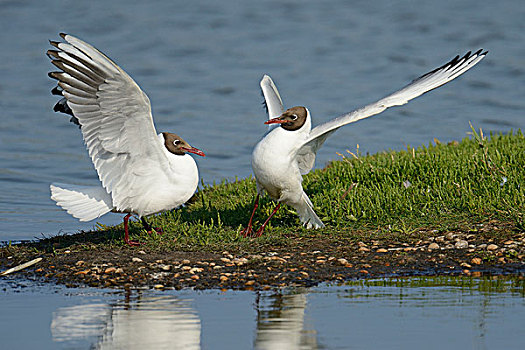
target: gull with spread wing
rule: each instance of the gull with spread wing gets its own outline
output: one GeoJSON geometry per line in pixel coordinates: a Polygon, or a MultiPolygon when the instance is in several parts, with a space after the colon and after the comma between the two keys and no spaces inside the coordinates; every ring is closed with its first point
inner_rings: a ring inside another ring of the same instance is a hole
{"type": "Polygon", "coordinates": [[[284,110],[283,103],[276,87],[271,78],[265,74],[260,83],[269,118],[265,123],[269,125],[269,131],[255,147],[252,156],[252,166],[256,179],[257,195],[252,213],[247,228],[240,233],[245,236],[260,236],[268,222],[280,207],[281,203],[287,204],[295,209],[302,224],[309,228],[323,228],[324,224],[315,213],[312,203],[302,188],[302,176],[308,173],[314,166],[316,153],[328,137],[342,126],[380,113],[390,107],[404,105],[409,101],[429,91],[439,87],[458,77],[481,61],[487,53],[480,50],[474,53],[469,52],[462,57],[457,56],[449,62],[414,80],[403,88],[373,103],[319,125],[312,129],[310,112],[306,107],[298,106],[284,110]],[[279,203],[257,232],[252,231],[252,221],[259,202],[259,195],[266,191],[271,198],[279,203]]]}
{"type": "Polygon", "coordinates": [[[101,182],[101,186],[84,186],[64,184],[54,184],[50,186],[52,199],[70,214],[81,221],[93,220],[109,212],[124,213],[125,242],[129,245],[140,244],[129,239],[128,220],[132,213],[138,215],[147,231],[151,229],[144,216],[175,208],[185,203],[194,193],[198,184],[198,169],[195,161],[188,153],[204,156],[202,151],[191,146],[178,135],[166,132],[157,134],[153,122],[149,98],[128,74],[106,56],[88,43],[68,34],[61,34],[63,42],[49,41],[55,49],[46,51],[48,56],[60,71],[50,72],[48,76],[59,81],[51,93],[64,97],[55,105],[54,110],[72,115],[71,121],[79,125],[87,149],[101,182]]]}

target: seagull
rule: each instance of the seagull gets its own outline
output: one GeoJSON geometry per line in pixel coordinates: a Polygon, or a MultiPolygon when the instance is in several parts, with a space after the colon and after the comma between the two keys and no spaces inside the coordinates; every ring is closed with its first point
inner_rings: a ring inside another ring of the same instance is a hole
{"type": "Polygon", "coordinates": [[[137,246],[141,243],[129,240],[128,221],[132,214],[138,215],[147,231],[152,229],[143,217],[175,208],[185,203],[194,193],[198,184],[198,169],[195,161],[188,153],[205,156],[201,150],[193,147],[178,135],[168,132],[156,133],[152,117],[149,98],[128,74],[105,55],[89,44],[69,34],[60,34],[63,42],[49,41],[55,49],[48,50],[47,54],[51,61],[60,71],[50,72],[48,76],[59,81],[51,93],[64,97],[53,107],[55,111],[69,114],[73,123],[79,125],[84,141],[101,183],[99,186],[83,186],[55,183],[50,185],[51,199],[70,214],[81,221],[93,220],[109,212],[127,213],[124,218],[125,244],[137,246]]]}
{"type": "Polygon", "coordinates": [[[316,214],[311,201],[302,188],[302,176],[308,173],[313,168],[317,151],[329,136],[342,126],[380,113],[390,107],[399,106],[458,77],[481,61],[488,52],[481,49],[471,55],[470,51],[461,57],[457,56],[447,63],[419,77],[401,89],[375,102],[312,128],[310,112],[305,106],[297,106],[284,110],[283,103],[275,84],[268,75],[264,75],[260,83],[269,119],[264,123],[269,125],[269,130],[254,148],[251,161],[256,180],[257,192],[253,210],[247,228],[240,232],[244,236],[261,236],[268,222],[284,203],[295,209],[302,224],[308,228],[321,228],[325,226],[316,214]],[[257,232],[252,231],[252,222],[260,197],[265,191],[278,204],[257,232]]]}

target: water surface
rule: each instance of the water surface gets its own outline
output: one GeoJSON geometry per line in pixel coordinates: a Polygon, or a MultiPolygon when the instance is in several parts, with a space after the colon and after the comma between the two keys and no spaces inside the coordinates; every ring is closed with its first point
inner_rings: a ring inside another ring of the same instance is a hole
{"type": "Polygon", "coordinates": [[[116,291],[40,286],[31,285],[23,287],[12,280],[0,280],[0,336],[4,348],[73,349],[282,349],[483,349],[522,349],[525,339],[522,325],[525,318],[525,287],[523,279],[477,279],[448,277],[361,281],[339,286],[324,286],[308,289],[286,289],[269,292],[231,291],[226,292],[214,291],[116,291]],[[19,330],[27,331],[32,336],[25,336],[19,330]]]}

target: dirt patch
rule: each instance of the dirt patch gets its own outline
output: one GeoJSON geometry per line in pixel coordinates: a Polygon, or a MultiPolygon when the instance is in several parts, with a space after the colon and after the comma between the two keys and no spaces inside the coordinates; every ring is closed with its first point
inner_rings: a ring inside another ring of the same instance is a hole
{"type": "Polygon", "coordinates": [[[468,275],[472,276],[512,274],[525,275],[525,233],[512,231],[508,226],[497,224],[484,224],[477,232],[461,231],[442,233],[423,230],[402,241],[398,239],[360,239],[339,237],[332,238],[314,234],[310,236],[302,235],[287,237],[287,246],[257,246],[253,250],[208,252],[151,250],[146,248],[116,247],[109,249],[100,244],[72,243],[67,248],[51,249],[47,241],[0,248],[0,265],[3,270],[38,257],[43,257],[43,261],[17,274],[26,278],[41,280],[72,286],[131,288],[141,287],[163,289],[180,288],[211,289],[240,289],[259,290],[289,286],[312,286],[321,282],[340,281],[362,278],[374,278],[390,276],[437,275],[468,275]]]}

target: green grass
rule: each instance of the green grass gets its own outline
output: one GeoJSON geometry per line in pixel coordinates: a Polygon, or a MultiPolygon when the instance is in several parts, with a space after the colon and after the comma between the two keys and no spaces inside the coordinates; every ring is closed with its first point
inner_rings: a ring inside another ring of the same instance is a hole
{"type": "MultiPolygon", "coordinates": [[[[165,235],[147,235],[139,223],[132,223],[132,238],[146,242],[150,248],[183,249],[226,249],[233,246],[239,249],[250,246],[287,244],[287,236],[316,235],[351,236],[358,232],[361,236],[396,235],[400,237],[412,235],[422,228],[444,231],[495,219],[509,223],[517,230],[525,230],[525,138],[521,131],[485,136],[472,128],[471,135],[460,142],[442,144],[436,140],[434,144],[400,151],[391,151],[365,156],[348,152],[337,161],[331,162],[326,168],[313,171],[304,178],[304,188],[314,204],[316,211],[327,227],[321,230],[313,231],[302,228],[295,213],[287,206],[282,207],[262,237],[256,240],[241,238],[238,233],[248,220],[256,193],[254,178],[250,178],[211,186],[205,184],[193,197],[191,205],[149,218],[153,226],[163,227],[165,235]]],[[[123,228],[100,226],[101,233],[111,244],[122,245],[123,228]]],[[[256,218],[256,227],[268,216],[275,204],[267,198],[262,200],[256,218]]]]}

